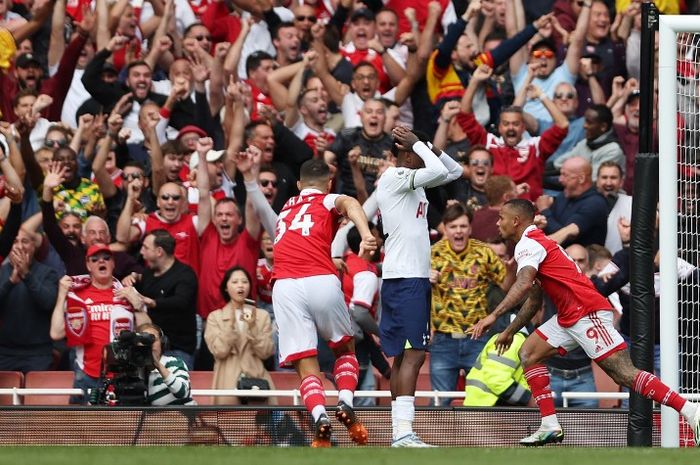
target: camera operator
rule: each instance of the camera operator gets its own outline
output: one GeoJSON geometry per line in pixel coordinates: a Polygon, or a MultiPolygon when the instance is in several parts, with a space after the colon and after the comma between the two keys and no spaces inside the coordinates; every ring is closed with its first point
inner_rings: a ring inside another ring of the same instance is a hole
{"type": "MultiPolygon", "coordinates": [[[[96,244],[89,247],[86,253],[86,264],[89,274],[70,277],[65,275],[60,281],[58,295],[51,319],[50,337],[55,341],[66,337],[68,347],[76,347],[75,374],[73,387],[85,390],[100,388],[100,381],[103,347],[115,339],[124,330],[133,331],[134,327],[151,321],[145,311],[142,297],[132,288],[123,288],[120,282],[113,276],[114,266],[113,253],[106,244],[96,244]]],[[[88,396],[71,396],[70,403],[86,403],[88,396]]]]}
{"type": "Polygon", "coordinates": [[[152,349],[153,360],[155,368],[151,371],[148,378],[147,399],[147,405],[196,405],[190,394],[191,390],[189,373],[185,362],[178,357],[163,355],[164,350],[168,350],[168,342],[161,328],[151,323],[145,323],[137,327],[137,332],[151,334],[154,338],[152,349]]]}

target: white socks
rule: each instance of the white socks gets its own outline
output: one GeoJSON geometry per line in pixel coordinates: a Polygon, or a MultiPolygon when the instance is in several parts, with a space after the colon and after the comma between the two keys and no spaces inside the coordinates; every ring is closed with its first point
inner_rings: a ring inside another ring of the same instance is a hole
{"type": "Polygon", "coordinates": [[[322,416],[320,415],[326,414],[326,410],[324,405],[318,405],[313,408],[313,409],[311,413],[314,421],[315,423],[322,416]]]}
{"type": "Polygon", "coordinates": [[[398,396],[395,402],[392,402],[392,426],[393,438],[398,439],[414,432],[413,431],[412,427],[415,415],[414,396],[398,396]]]}
{"type": "Polygon", "coordinates": [[[353,403],[354,395],[352,391],[348,390],[340,390],[338,393],[338,400],[343,402],[348,405],[348,406],[353,407],[353,403]]]}
{"type": "Polygon", "coordinates": [[[555,414],[552,415],[549,415],[542,418],[541,428],[547,431],[558,430],[562,429],[555,414]]]}

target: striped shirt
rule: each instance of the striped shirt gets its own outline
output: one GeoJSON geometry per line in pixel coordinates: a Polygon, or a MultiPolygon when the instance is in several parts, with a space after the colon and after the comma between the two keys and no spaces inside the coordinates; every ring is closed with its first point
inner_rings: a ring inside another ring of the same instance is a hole
{"type": "Polygon", "coordinates": [[[148,405],[196,405],[196,403],[191,397],[190,379],[186,364],[179,358],[162,355],[159,362],[171,373],[164,379],[156,368],[149,374],[148,385],[148,394],[147,401],[148,405]]]}

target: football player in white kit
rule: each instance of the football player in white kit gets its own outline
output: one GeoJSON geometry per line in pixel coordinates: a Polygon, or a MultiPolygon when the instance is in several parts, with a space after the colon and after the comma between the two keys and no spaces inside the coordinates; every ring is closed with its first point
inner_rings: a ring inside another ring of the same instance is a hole
{"type": "Polygon", "coordinates": [[[429,321],[431,302],[431,287],[429,280],[431,254],[427,218],[428,203],[424,188],[438,186],[453,181],[462,175],[462,167],[447,154],[434,151],[406,127],[399,126],[392,131],[396,143],[393,149],[397,157],[397,166],[388,168],[380,178],[377,188],[377,199],[383,224],[385,255],[382,271],[382,287],[381,291],[382,313],[380,324],[381,346],[386,355],[394,358],[390,383],[392,398],[392,447],[431,447],[423,442],[413,431],[413,421],[415,412],[414,397],[419,370],[423,363],[430,336],[429,321]]]}

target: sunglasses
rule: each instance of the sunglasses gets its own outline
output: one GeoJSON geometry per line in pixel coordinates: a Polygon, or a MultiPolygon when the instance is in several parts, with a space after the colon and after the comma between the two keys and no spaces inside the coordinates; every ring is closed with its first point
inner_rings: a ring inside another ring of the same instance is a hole
{"type": "Polygon", "coordinates": [[[555,93],[554,96],[555,99],[573,99],[576,97],[574,93],[568,92],[570,93],[555,93]]]}
{"type": "Polygon", "coordinates": [[[298,21],[301,22],[306,20],[312,23],[316,23],[317,21],[317,17],[314,15],[310,15],[306,16],[302,15],[299,15],[294,18],[298,21]]]}
{"type": "Polygon", "coordinates": [[[63,139],[62,140],[58,140],[46,139],[44,143],[45,147],[51,148],[54,147],[60,147],[58,148],[66,147],[68,144],[67,140],[63,139]]]}
{"type": "Polygon", "coordinates": [[[277,181],[276,181],[264,179],[262,180],[260,180],[260,185],[261,183],[262,187],[267,187],[271,184],[273,188],[276,188],[278,183],[277,181]]]}
{"type": "Polygon", "coordinates": [[[175,201],[179,201],[181,199],[181,195],[175,194],[163,194],[159,196],[162,200],[167,201],[171,199],[175,201]]]}
{"type": "Polygon", "coordinates": [[[490,160],[470,160],[469,163],[470,166],[483,166],[487,167],[492,165],[491,164],[490,160]]]}
{"type": "Polygon", "coordinates": [[[210,42],[212,41],[212,36],[210,35],[198,35],[193,37],[198,41],[201,41],[206,40],[210,42]]]}
{"type": "Polygon", "coordinates": [[[108,254],[98,254],[100,255],[95,255],[88,257],[88,260],[92,263],[96,263],[102,260],[107,261],[108,261],[112,260],[112,256],[108,254]]]}
{"type": "Polygon", "coordinates": [[[553,51],[546,49],[544,50],[538,50],[532,51],[531,56],[536,59],[543,58],[543,57],[549,59],[553,58],[555,56],[553,51]]]}
{"type": "Polygon", "coordinates": [[[122,179],[127,180],[131,180],[140,179],[144,176],[140,173],[132,173],[126,174],[128,173],[123,173],[122,175],[122,179]]]}

